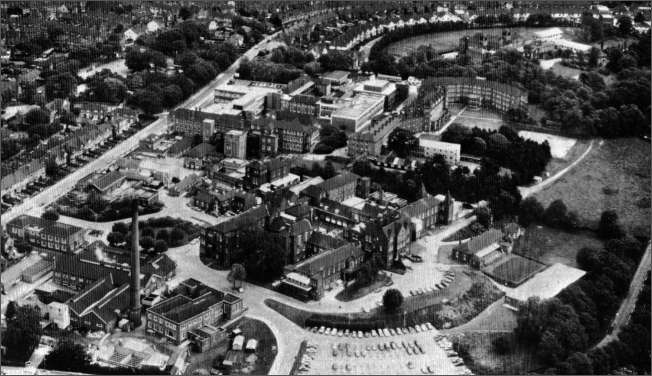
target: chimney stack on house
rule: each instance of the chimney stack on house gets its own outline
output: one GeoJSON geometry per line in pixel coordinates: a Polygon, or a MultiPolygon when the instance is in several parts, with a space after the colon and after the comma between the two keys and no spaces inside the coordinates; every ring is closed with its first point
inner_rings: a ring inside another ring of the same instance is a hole
{"type": "Polygon", "coordinates": [[[139,327],[141,323],[140,281],[140,260],[139,237],[138,214],[138,204],[136,200],[134,200],[133,205],[132,224],[131,253],[131,286],[129,319],[133,324],[134,328],[139,327]]]}

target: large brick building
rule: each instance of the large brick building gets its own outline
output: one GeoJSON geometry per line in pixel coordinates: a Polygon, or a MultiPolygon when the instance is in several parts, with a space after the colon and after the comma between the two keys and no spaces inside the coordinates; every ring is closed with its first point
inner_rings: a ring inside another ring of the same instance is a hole
{"type": "Polygon", "coordinates": [[[147,321],[146,327],[148,332],[162,336],[177,345],[188,339],[192,340],[202,336],[192,334],[196,331],[206,327],[211,327],[225,321],[231,320],[241,314],[244,310],[243,302],[241,298],[232,294],[210,288],[193,279],[189,279],[181,283],[179,287],[173,292],[173,296],[147,309],[146,317],[147,321]]]}
{"type": "Polygon", "coordinates": [[[277,158],[265,161],[253,161],[246,166],[245,180],[253,187],[257,187],[266,183],[269,183],[287,176],[290,173],[291,161],[287,159],[277,158]]]}
{"type": "Polygon", "coordinates": [[[83,235],[85,230],[76,226],[48,220],[28,215],[21,215],[6,223],[7,233],[15,239],[22,239],[32,246],[38,249],[42,249],[54,251],[72,253],[78,251],[85,243],[83,235]]]}
{"type": "Polygon", "coordinates": [[[232,252],[238,248],[240,243],[240,235],[244,229],[259,228],[263,228],[266,222],[268,215],[268,211],[266,205],[260,205],[228,220],[211,227],[206,228],[200,242],[200,253],[215,259],[219,265],[226,267],[230,266],[232,252]]]}
{"type": "Polygon", "coordinates": [[[357,184],[360,177],[354,173],[344,172],[341,174],[326,180],[320,184],[309,186],[301,192],[302,195],[309,197],[313,205],[317,205],[323,199],[327,199],[338,202],[342,202],[350,198],[355,196],[357,184]]]}
{"type": "Polygon", "coordinates": [[[518,109],[527,110],[528,99],[527,92],[517,87],[498,82],[475,78],[461,77],[436,77],[425,80],[430,85],[437,85],[446,87],[446,103],[465,102],[471,107],[485,107],[492,108],[503,113],[511,109],[518,109]]]}

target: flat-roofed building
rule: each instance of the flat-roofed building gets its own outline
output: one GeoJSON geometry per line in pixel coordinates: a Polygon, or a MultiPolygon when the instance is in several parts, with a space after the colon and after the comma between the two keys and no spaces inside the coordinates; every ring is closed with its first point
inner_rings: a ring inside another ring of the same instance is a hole
{"type": "Polygon", "coordinates": [[[433,86],[444,86],[446,89],[446,107],[450,103],[462,103],[474,99],[483,107],[492,108],[503,113],[511,109],[518,109],[527,110],[528,99],[527,92],[517,87],[494,81],[479,78],[461,77],[435,77],[424,80],[424,85],[433,86]]]}
{"type": "Polygon", "coordinates": [[[447,163],[451,165],[456,165],[460,162],[461,148],[460,144],[445,142],[434,139],[432,135],[423,134],[418,137],[419,145],[417,155],[423,158],[431,158],[437,155],[443,156],[447,163]]]}
{"type": "Polygon", "coordinates": [[[373,156],[377,156],[381,154],[383,144],[391,132],[401,125],[401,117],[387,113],[383,113],[375,116],[368,125],[363,127],[357,132],[350,135],[347,141],[347,154],[352,157],[366,155],[373,156]]]}
{"type": "Polygon", "coordinates": [[[362,94],[382,96],[385,100],[384,104],[385,110],[389,110],[395,103],[397,95],[397,88],[395,83],[383,79],[379,79],[374,77],[375,78],[370,79],[359,84],[353,91],[357,94],[362,94]]]}
{"type": "Polygon", "coordinates": [[[347,133],[354,133],[360,131],[375,116],[383,112],[385,107],[385,98],[382,96],[365,94],[363,93],[355,96],[351,99],[347,99],[342,106],[333,111],[331,115],[331,124],[342,129],[345,129],[347,133]]]}
{"type": "Polygon", "coordinates": [[[234,80],[215,89],[214,94],[214,103],[221,106],[213,106],[210,112],[221,113],[230,110],[242,111],[254,117],[261,114],[265,108],[266,100],[267,96],[274,93],[280,94],[286,85],[263,82],[240,80],[234,80]]]}
{"type": "Polygon", "coordinates": [[[549,28],[542,30],[538,30],[533,33],[535,40],[545,41],[552,40],[561,39],[563,35],[563,31],[560,28],[556,27],[551,27],[553,28],[549,28]]]}
{"type": "Polygon", "coordinates": [[[322,75],[322,81],[326,83],[336,86],[343,85],[347,83],[349,79],[349,75],[350,73],[346,71],[337,70],[335,71],[329,72],[322,75]]]}
{"type": "Polygon", "coordinates": [[[177,345],[187,339],[195,339],[191,333],[195,330],[203,327],[215,325],[223,321],[227,321],[241,314],[244,309],[242,299],[235,295],[210,288],[193,279],[189,279],[183,282],[174,292],[173,296],[147,309],[147,331],[164,337],[177,345]]]}

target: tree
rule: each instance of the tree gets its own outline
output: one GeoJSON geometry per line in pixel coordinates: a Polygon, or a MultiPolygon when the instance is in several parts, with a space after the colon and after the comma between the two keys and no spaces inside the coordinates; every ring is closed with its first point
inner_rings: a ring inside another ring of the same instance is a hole
{"type": "Polygon", "coordinates": [[[167,243],[169,243],[170,236],[169,232],[165,229],[162,229],[157,232],[156,237],[157,240],[162,240],[166,242],[167,243]]]}
{"type": "Polygon", "coordinates": [[[154,237],[155,234],[153,228],[149,226],[145,226],[141,229],[140,234],[140,236],[143,236],[154,237]]]}
{"type": "Polygon", "coordinates": [[[180,179],[179,178],[175,176],[176,177],[172,177],[171,182],[175,184],[180,182],[180,179]]]}
{"type": "Polygon", "coordinates": [[[480,207],[475,210],[475,214],[478,222],[480,224],[485,228],[489,228],[491,225],[491,213],[489,209],[490,208],[484,207],[480,207]]]}
{"type": "Polygon", "coordinates": [[[186,20],[192,17],[193,13],[192,10],[185,6],[184,6],[179,9],[179,13],[178,13],[180,18],[185,21],[186,20]]]}
{"type": "Polygon", "coordinates": [[[45,211],[44,211],[41,217],[44,219],[52,221],[56,221],[59,219],[59,215],[56,210],[50,209],[45,211]]]}
{"type": "Polygon", "coordinates": [[[57,175],[59,171],[59,167],[55,159],[54,158],[50,158],[46,161],[45,168],[45,172],[46,176],[51,177],[53,177],[57,175]]]}
{"type": "Polygon", "coordinates": [[[170,245],[173,247],[180,245],[183,241],[186,235],[186,234],[184,230],[177,227],[175,227],[171,230],[170,235],[170,245]]]}
{"type": "Polygon", "coordinates": [[[39,343],[42,333],[42,329],[40,323],[40,312],[39,308],[30,306],[22,306],[17,308],[16,313],[12,319],[7,321],[7,328],[2,337],[2,343],[6,348],[6,358],[21,361],[27,360],[39,343]]]}
{"type": "Polygon", "coordinates": [[[327,161],[323,170],[321,174],[322,178],[327,179],[334,177],[336,173],[335,169],[331,161],[327,161]]]}
{"type": "Polygon", "coordinates": [[[389,135],[387,145],[389,150],[394,151],[399,158],[405,158],[415,151],[418,146],[418,141],[411,132],[405,129],[401,128],[397,128],[389,135]]]}
{"type": "Polygon", "coordinates": [[[567,220],[567,208],[563,201],[559,199],[552,201],[544,213],[544,220],[546,224],[552,227],[561,228],[564,226],[567,220]]]}
{"type": "Polygon", "coordinates": [[[396,289],[388,289],[383,296],[383,306],[387,312],[395,312],[399,310],[403,303],[403,297],[400,291],[396,289]]]}
{"type": "Polygon", "coordinates": [[[583,375],[589,375],[593,374],[593,368],[591,359],[585,353],[581,352],[575,352],[569,357],[567,361],[574,374],[583,375]]]}
{"type": "Polygon", "coordinates": [[[618,20],[618,29],[621,35],[626,36],[632,33],[633,29],[632,20],[629,16],[625,15],[622,15],[618,20]]]}
{"type": "Polygon", "coordinates": [[[108,241],[110,245],[114,246],[122,243],[125,242],[125,237],[123,233],[119,232],[110,232],[107,236],[107,241],[108,241]]]}
{"type": "Polygon", "coordinates": [[[329,50],[327,54],[324,54],[319,57],[318,61],[324,70],[348,70],[352,68],[353,64],[353,58],[349,53],[335,50],[329,50]]]}
{"type": "Polygon", "coordinates": [[[91,360],[83,345],[75,343],[71,340],[66,339],[56,345],[56,347],[43,359],[43,365],[45,368],[63,371],[77,371],[89,365],[91,360]]]}
{"type": "Polygon", "coordinates": [[[5,317],[8,321],[14,318],[16,314],[17,310],[17,303],[13,300],[12,300],[8,302],[8,303],[5,314],[5,317]]]}
{"type": "Polygon", "coordinates": [[[518,215],[518,222],[524,227],[528,227],[530,224],[539,222],[543,219],[544,209],[541,203],[540,203],[533,197],[529,197],[521,202],[518,215]]]}
{"type": "Polygon", "coordinates": [[[112,227],[112,232],[118,232],[124,235],[128,232],[129,232],[129,226],[124,222],[116,222],[112,227]]]}
{"type": "Polygon", "coordinates": [[[154,246],[154,250],[158,253],[163,253],[167,251],[168,249],[168,245],[166,241],[159,239],[160,240],[156,240],[154,246]]]}
{"type": "Polygon", "coordinates": [[[271,234],[256,228],[244,232],[241,238],[240,250],[243,256],[234,259],[235,262],[243,262],[249,278],[262,283],[266,283],[274,280],[278,278],[282,275],[287,257],[285,251],[280,242],[271,234]]]}
{"type": "Polygon", "coordinates": [[[499,337],[498,337],[492,341],[492,344],[494,349],[498,354],[503,355],[507,354],[510,350],[510,346],[509,339],[504,335],[499,337]]]}
{"type": "Polygon", "coordinates": [[[615,211],[611,210],[607,210],[602,212],[598,230],[598,235],[605,239],[610,239],[621,238],[623,235],[623,231],[619,223],[618,215],[615,211]]]}
{"type": "Polygon", "coordinates": [[[142,236],[140,240],[140,246],[146,251],[154,247],[154,239],[150,236],[142,236]]]}
{"type": "Polygon", "coordinates": [[[236,289],[236,282],[239,282],[239,286],[241,286],[242,282],[246,279],[246,275],[247,275],[245,267],[241,264],[239,263],[236,263],[232,264],[231,269],[227,277],[227,279],[233,283],[233,288],[236,289]]]}
{"type": "Polygon", "coordinates": [[[48,99],[61,98],[66,98],[72,95],[77,85],[77,81],[76,77],[72,74],[68,72],[53,74],[45,79],[45,92],[48,99]]]}
{"type": "Polygon", "coordinates": [[[588,54],[588,63],[589,67],[597,67],[600,54],[600,50],[599,49],[595,47],[591,47],[588,54]]]}
{"type": "Polygon", "coordinates": [[[49,112],[40,108],[34,108],[28,112],[25,116],[25,122],[30,125],[49,124],[50,116],[49,112]]]}

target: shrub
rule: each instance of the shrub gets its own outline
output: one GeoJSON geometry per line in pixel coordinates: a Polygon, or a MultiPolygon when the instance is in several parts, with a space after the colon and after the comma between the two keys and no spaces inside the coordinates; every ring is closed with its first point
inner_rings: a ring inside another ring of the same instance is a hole
{"type": "Polygon", "coordinates": [[[388,289],[383,296],[383,306],[387,312],[395,312],[402,306],[403,302],[403,297],[399,290],[395,289],[388,289]]]}

